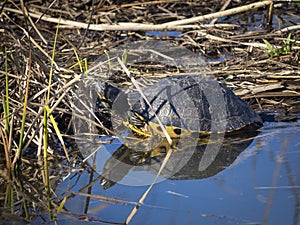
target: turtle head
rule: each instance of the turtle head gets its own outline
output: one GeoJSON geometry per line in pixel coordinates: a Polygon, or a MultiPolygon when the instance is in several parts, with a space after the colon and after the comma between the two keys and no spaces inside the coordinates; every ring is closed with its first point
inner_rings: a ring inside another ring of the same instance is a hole
{"type": "Polygon", "coordinates": [[[102,98],[112,103],[118,98],[118,96],[123,94],[123,93],[122,89],[119,88],[108,82],[101,80],[95,84],[96,88],[98,94],[102,96],[102,98]]]}

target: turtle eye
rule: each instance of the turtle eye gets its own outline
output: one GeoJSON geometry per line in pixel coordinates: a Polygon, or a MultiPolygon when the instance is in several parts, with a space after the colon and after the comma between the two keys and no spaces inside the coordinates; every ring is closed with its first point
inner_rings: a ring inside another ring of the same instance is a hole
{"type": "Polygon", "coordinates": [[[180,128],[176,128],[173,130],[176,135],[180,135],[182,131],[181,130],[180,128]]]}

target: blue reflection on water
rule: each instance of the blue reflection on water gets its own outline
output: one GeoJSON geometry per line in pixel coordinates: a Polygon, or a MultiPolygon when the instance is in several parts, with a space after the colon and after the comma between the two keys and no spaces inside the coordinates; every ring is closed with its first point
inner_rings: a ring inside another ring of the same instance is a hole
{"type": "MultiPolygon", "coordinates": [[[[300,224],[300,219],[298,214],[300,199],[299,195],[300,177],[300,150],[300,122],[295,123],[266,123],[261,133],[246,150],[242,152],[231,166],[212,177],[198,180],[165,180],[155,185],[147,197],[130,224],[263,224],[281,225],[286,224],[300,224]]],[[[102,221],[119,222],[124,222],[136,203],[146,190],[148,186],[129,186],[117,184],[107,190],[103,190],[98,181],[93,184],[91,192],[93,195],[88,203],[85,194],[88,190],[83,188],[89,184],[91,175],[85,171],[79,178],[69,180],[73,185],[72,192],[77,193],[65,203],[65,207],[69,212],[87,215],[91,218],[102,221]],[[95,196],[105,196],[125,200],[122,202],[102,199],[95,196]]],[[[66,189],[66,182],[64,182],[55,191],[63,197],[66,189]]],[[[99,177],[95,173],[93,179],[99,177]]],[[[63,213],[59,218],[64,217],[63,213]]],[[[72,224],[77,223],[72,220],[72,224]]]]}
{"type": "Polygon", "coordinates": [[[162,210],[153,209],[141,211],[136,218],[136,225],[147,217],[150,225],[153,221],[163,224],[196,224],[201,222],[205,224],[261,224],[265,220],[269,224],[299,224],[299,220],[293,222],[294,218],[298,218],[297,209],[300,200],[298,190],[300,181],[299,160],[299,140],[300,127],[287,127],[283,129],[265,130],[262,132],[261,136],[256,139],[248,149],[239,156],[235,164],[213,177],[201,180],[197,180],[173,181],[169,180],[163,183],[156,185],[146,200],[148,204],[168,207],[171,209],[163,215],[162,210]],[[189,197],[182,197],[173,194],[169,194],[169,191],[181,194],[189,197]],[[158,211],[162,215],[157,218],[158,211]],[[275,174],[278,168],[279,174],[275,174]]]}
{"type": "Polygon", "coordinates": [[[147,31],[146,34],[146,36],[155,36],[160,37],[164,36],[169,37],[179,37],[183,34],[181,32],[177,31],[147,31]]]}

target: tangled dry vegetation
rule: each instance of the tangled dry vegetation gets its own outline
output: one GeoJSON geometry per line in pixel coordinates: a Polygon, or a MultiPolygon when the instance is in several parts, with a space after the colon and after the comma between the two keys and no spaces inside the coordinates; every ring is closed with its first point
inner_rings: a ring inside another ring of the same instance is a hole
{"type": "MultiPolygon", "coordinates": [[[[71,105],[73,85],[88,65],[108,50],[127,42],[157,38],[171,41],[204,55],[213,74],[259,110],[280,110],[284,109],[284,113],[299,113],[299,97],[300,81],[299,58],[300,54],[299,45],[299,21],[300,4],[277,3],[273,5],[273,24],[268,26],[267,12],[270,8],[271,1],[247,1],[242,3],[238,0],[226,1],[187,1],[171,0],[149,1],[113,1],[109,0],[91,1],[20,1],[3,1],[0,6],[1,19],[0,74],[2,95],[0,111],[1,115],[0,122],[0,155],[8,167],[17,162],[19,157],[29,152],[40,155],[45,146],[43,133],[45,125],[45,114],[53,116],[54,123],[49,116],[47,129],[49,130],[48,149],[58,149],[58,136],[55,130],[57,124],[60,134],[71,134],[71,105]],[[292,46],[291,50],[275,57],[270,46],[277,50],[288,45],[292,46]],[[161,36],[148,32],[152,30],[161,31],[161,36]],[[287,43],[288,34],[291,34],[291,43],[287,43]],[[270,43],[269,50],[263,39],[270,43]],[[174,36],[166,31],[176,31],[174,36]]],[[[68,152],[67,145],[60,148],[68,152]]]]}
{"type": "MultiPolygon", "coordinates": [[[[170,0],[146,1],[79,0],[73,1],[64,0],[58,1],[7,1],[0,2],[0,80],[1,97],[0,116],[0,175],[9,183],[13,174],[9,171],[19,165],[23,168],[23,185],[15,180],[18,190],[23,192],[23,196],[28,196],[36,198],[41,207],[47,207],[42,199],[45,191],[43,184],[48,187],[45,196],[50,195],[49,180],[58,177],[57,170],[39,174],[31,161],[44,157],[43,168],[51,167],[50,163],[63,166],[70,157],[76,157],[76,153],[72,156],[72,146],[69,138],[72,133],[71,115],[73,88],[80,76],[92,62],[106,51],[125,43],[138,40],[160,39],[167,40],[202,54],[207,59],[211,74],[225,83],[258,110],[281,111],[284,115],[299,114],[300,97],[299,38],[300,4],[277,3],[273,5],[271,26],[267,14],[272,1],[244,1],[236,0],[218,1],[190,1],[170,0]],[[32,177],[37,180],[36,185],[32,185],[32,177]],[[52,156],[48,155],[53,151],[57,152],[52,156]],[[158,31],[161,33],[152,33],[148,31],[158,31]]],[[[7,205],[7,198],[13,193],[7,190],[1,197],[1,207],[7,205]]],[[[25,210],[26,220],[30,219],[25,210]]],[[[4,179],[0,179],[1,186],[4,179]]],[[[24,214],[24,210],[19,215],[24,214]]]]}

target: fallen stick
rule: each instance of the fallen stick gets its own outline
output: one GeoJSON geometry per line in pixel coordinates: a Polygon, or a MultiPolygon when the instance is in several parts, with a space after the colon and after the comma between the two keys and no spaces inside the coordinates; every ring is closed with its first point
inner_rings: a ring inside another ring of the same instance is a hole
{"type": "MultiPolygon", "coordinates": [[[[192,24],[231,15],[247,11],[251,9],[263,7],[271,4],[272,2],[271,0],[248,4],[247,5],[230,9],[215,13],[180,20],[159,24],[128,23],[108,24],[90,24],[90,25],[86,23],[69,20],[63,19],[60,20],[61,27],[64,25],[72,27],[94,30],[99,31],[110,31],[123,30],[142,31],[165,30],[180,30],[194,28],[199,29],[201,26],[190,25],[192,24]]],[[[28,12],[29,17],[37,18],[41,20],[57,24],[60,18],[56,18],[37,12],[39,13],[28,12]]],[[[15,9],[4,7],[4,11],[15,12],[13,13],[23,14],[22,10],[15,9]]]]}
{"type": "Polygon", "coordinates": [[[262,7],[270,5],[273,2],[269,0],[270,1],[265,1],[254,3],[247,5],[230,9],[218,12],[205,15],[201,16],[194,17],[186,19],[164,23],[161,25],[171,26],[184,25],[193,23],[200,22],[213,19],[222,17],[236,14],[253,9],[262,7]]]}

